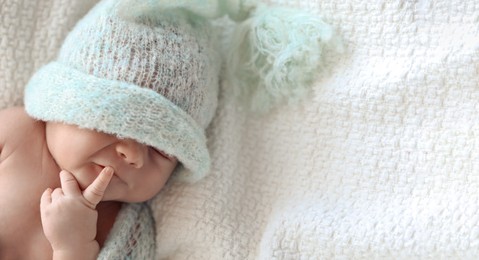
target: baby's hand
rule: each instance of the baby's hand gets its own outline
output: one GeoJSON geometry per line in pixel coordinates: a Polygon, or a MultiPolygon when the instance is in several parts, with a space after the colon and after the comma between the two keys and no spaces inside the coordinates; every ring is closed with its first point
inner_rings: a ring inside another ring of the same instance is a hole
{"type": "Polygon", "coordinates": [[[57,188],[53,191],[49,188],[42,194],[40,206],[42,226],[46,237],[49,241],[55,254],[62,254],[66,256],[74,253],[79,260],[84,256],[91,255],[87,252],[93,253],[94,258],[99,251],[99,247],[98,243],[95,239],[97,231],[97,222],[98,214],[95,209],[97,205],[102,199],[105,191],[113,175],[113,169],[107,166],[91,184],[82,193],[74,176],[70,173],[66,171],[60,172],[61,188],[57,188]]]}

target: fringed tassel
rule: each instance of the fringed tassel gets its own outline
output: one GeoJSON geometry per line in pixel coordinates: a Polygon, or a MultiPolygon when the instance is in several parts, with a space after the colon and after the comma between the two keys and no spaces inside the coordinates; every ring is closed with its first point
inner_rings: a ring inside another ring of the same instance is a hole
{"type": "Polygon", "coordinates": [[[302,11],[279,7],[271,7],[259,6],[250,18],[239,24],[231,40],[232,45],[227,58],[227,76],[236,90],[236,95],[241,99],[250,104],[251,110],[259,112],[266,112],[282,103],[292,103],[299,100],[309,92],[312,83],[321,63],[321,56],[324,46],[333,39],[333,29],[318,17],[302,11]]]}
{"type": "Polygon", "coordinates": [[[251,110],[259,112],[266,112],[282,103],[291,104],[305,97],[310,91],[315,76],[318,72],[322,61],[321,57],[326,46],[332,46],[332,49],[341,50],[340,41],[334,35],[332,28],[319,17],[300,10],[281,7],[270,7],[258,4],[256,0],[122,0],[124,15],[132,17],[145,16],[155,16],[161,10],[165,10],[173,16],[179,16],[172,10],[184,10],[204,18],[213,19],[227,15],[238,23],[230,42],[230,46],[225,47],[228,53],[226,60],[226,79],[235,90],[235,96],[247,103],[251,110]]]}

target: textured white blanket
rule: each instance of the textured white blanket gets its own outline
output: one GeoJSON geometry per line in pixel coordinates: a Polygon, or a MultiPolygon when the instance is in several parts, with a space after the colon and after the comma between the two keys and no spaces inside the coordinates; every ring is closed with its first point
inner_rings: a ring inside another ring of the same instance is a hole
{"type": "MultiPolygon", "coordinates": [[[[479,2],[475,0],[383,0],[373,1],[351,0],[274,0],[279,4],[304,8],[320,15],[335,28],[345,43],[345,54],[325,54],[325,68],[319,71],[312,95],[299,105],[279,108],[264,116],[254,116],[241,109],[230,98],[233,86],[222,86],[220,107],[208,133],[213,162],[212,174],[195,185],[172,183],[152,202],[157,222],[158,255],[162,258],[177,259],[404,259],[465,259],[479,257],[479,2]]],[[[23,88],[33,71],[53,58],[67,32],[96,1],[75,0],[15,1],[0,0],[0,108],[21,103],[23,88]]]]}

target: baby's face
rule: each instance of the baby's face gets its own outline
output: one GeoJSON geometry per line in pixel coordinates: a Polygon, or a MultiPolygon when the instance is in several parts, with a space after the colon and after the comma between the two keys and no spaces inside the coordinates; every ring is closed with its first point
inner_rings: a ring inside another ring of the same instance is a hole
{"type": "Polygon", "coordinates": [[[128,202],[139,202],[148,200],[160,191],[177,165],[177,159],[153,148],[137,142],[131,139],[119,139],[115,136],[85,129],[81,129],[76,126],[57,123],[46,122],[46,139],[49,150],[59,167],[72,173],[77,180],[82,190],[89,186],[104,167],[109,166],[114,169],[114,175],[104,195],[104,201],[109,200],[128,202]]]}

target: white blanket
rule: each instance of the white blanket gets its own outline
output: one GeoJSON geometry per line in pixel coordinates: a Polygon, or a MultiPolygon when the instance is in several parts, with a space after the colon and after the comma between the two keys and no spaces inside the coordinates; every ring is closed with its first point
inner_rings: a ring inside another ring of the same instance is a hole
{"type": "MultiPolygon", "coordinates": [[[[345,43],[345,54],[325,53],[325,67],[319,71],[312,95],[296,106],[279,108],[264,116],[251,115],[230,98],[233,86],[222,86],[220,105],[216,117],[208,131],[209,144],[213,160],[212,172],[205,180],[192,185],[172,183],[151,202],[157,222],[158,256],[170,259],[367,259],[415,258],[420,259],[464,259],[479,257],[479,2],[475,0],[384,0],[372,1],[350,0],[274,0],[283,5],[301,7],[318,14],[334,27],[345,43]]],[[[75,0],[61,1],[0,0],[0,108],[21,103],[23,88],[33,71],[53,58],[67,32],[96,1],[75,0]]]]}

